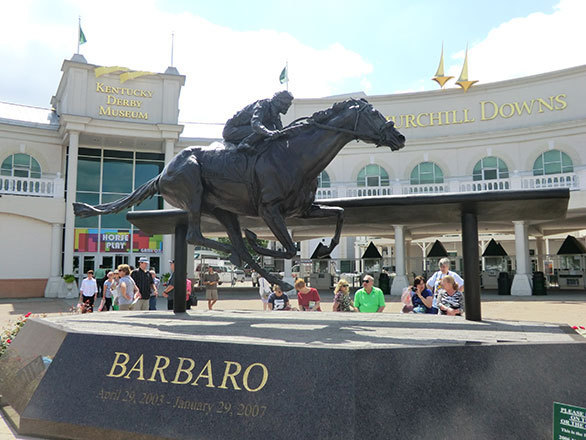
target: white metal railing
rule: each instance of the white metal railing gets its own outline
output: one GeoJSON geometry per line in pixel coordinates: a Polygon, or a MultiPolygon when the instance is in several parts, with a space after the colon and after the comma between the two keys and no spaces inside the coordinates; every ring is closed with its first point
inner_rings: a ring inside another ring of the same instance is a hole
{"type": "Polygon", "coordinates": [[[54,178],[28,178],[9,176],[0,176],[0,194],[4,194],[28,196],[47,197],[60,198],[64,198],[64,180],[58,177],[54,178]]]}
{"type": "Polygon", "coordinates": [[[391,186],[356,186],[345,188],[346,197],[360,197],[383,196],[393,195],[393,190],[391,186]]]}
{"type": "Polygon", "coordinates": [[[465,182],[461,182],[459,186],[461,192],[493,191],[508,190],[512,188],[511,183],[509,179],[495,179],[493,180],[479,181],[465,182]]]}
{"type": "Polygon", "coordinates": [[[411,185],[408,180],[393,180],[389,186],[357,186],[355,182],[348,182],[332,183],[330,188],[318,188],[316,198],[321,199],[340,197],[362,197],[417,194],[439,194],[451,192],[471,192],[490,191],[527,190],[545,188],[568,188],[572,190],[586,190],[586,170],[578,172],[539,176],[531,176],[528,172],[503,179],[473,181],[471,176],[459,177],[448,177],[444,183],[438,184],[411,185]]]}
{"type": "Polygon", "coordinates": [[[437,184],[423,184],[411,185],[413,184],[406,185],[402,185],[402,194],[435,194],[448,192],[447,184],[443,183],[437,184]]]}
{"type": "Polygon", "coordinates": [[[339,197],[338,192],[338,188],[318,188],[316,194],[316,199],[324,199],[335,198],[339,197]]]}
{"type": "Polygon", "coordinates": [[[564,173],[562,174],[555,174],[536,176],[532,176],[522,177],[521,185],[522,189],[560,188],[579,189],[579,180],[576,173],[564,173]]]}

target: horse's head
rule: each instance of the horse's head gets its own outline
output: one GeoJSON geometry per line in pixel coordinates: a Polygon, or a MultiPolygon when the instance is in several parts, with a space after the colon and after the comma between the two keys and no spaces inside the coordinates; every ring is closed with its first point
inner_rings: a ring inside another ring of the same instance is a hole
{"type": "Polygon", "coordinates": [[[394,126],[394,122],[390,120],[388,122],[385,117],[370,104],[365,99],[355,100],[357,108],[357,118],[355,125],[356,137],[363,141],[376,144],[377,147],[382,145],[390,147],[394,151],[398,150],[404,147],[405,143],[405,138],[394,126]]]}

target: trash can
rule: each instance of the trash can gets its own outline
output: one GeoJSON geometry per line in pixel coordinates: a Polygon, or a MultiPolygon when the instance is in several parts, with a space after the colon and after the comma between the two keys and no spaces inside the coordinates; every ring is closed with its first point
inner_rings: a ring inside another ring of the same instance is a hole
{"type": "Polygon", "coordinates": [[[389,275],[384,272],[380,274],[379,279],[379,287],[382,291],[384,295],[390,295],[390,279],[389,275]]]}
{"type": "Polygon", "coordinates": [[[508,272],[500,272],[498,278],[498,294],[501,295],[510,295],[511,293],[511,284],[509,274],[508,272]]]}
{"type": "Polygon", "coordinates": [[[546,282],[545,278],[544,273],[539,271],[540,272],[534,272],[533,275],[533,295],[545,295],[547,294],[546,289],[546,282]]]}

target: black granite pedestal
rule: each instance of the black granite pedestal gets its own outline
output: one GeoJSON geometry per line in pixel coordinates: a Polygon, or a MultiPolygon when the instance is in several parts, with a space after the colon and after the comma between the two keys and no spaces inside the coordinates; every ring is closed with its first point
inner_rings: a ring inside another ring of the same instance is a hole
{"type": "Polygon", "coordinates": [[[0,361],[0,387],[3,409],[21,434],[44,437],[82,439],[432,439],[552,439],[553,402],[586,407],[586,340],[565,327],[529,323],[485,321],[476,323],[455,317],[284,312],[193,312],[178,314],[158,312],[118,312],[36,319],[27,323],[0,361]]]}

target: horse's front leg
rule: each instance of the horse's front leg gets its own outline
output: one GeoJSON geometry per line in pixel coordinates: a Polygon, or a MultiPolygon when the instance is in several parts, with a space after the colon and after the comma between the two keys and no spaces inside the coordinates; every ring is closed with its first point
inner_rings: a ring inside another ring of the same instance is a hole
{"type": "Polygon", "coordinates": [[[322,258],[330,255],[334,248],[339,244],[344,218],[344,209],[340,207],[335,207],[313,204],[310,208],[301,218],[320,218],[336,216],[337,218],[335,233],[328,247],[320,247],[317,257],[322,258]]]}

